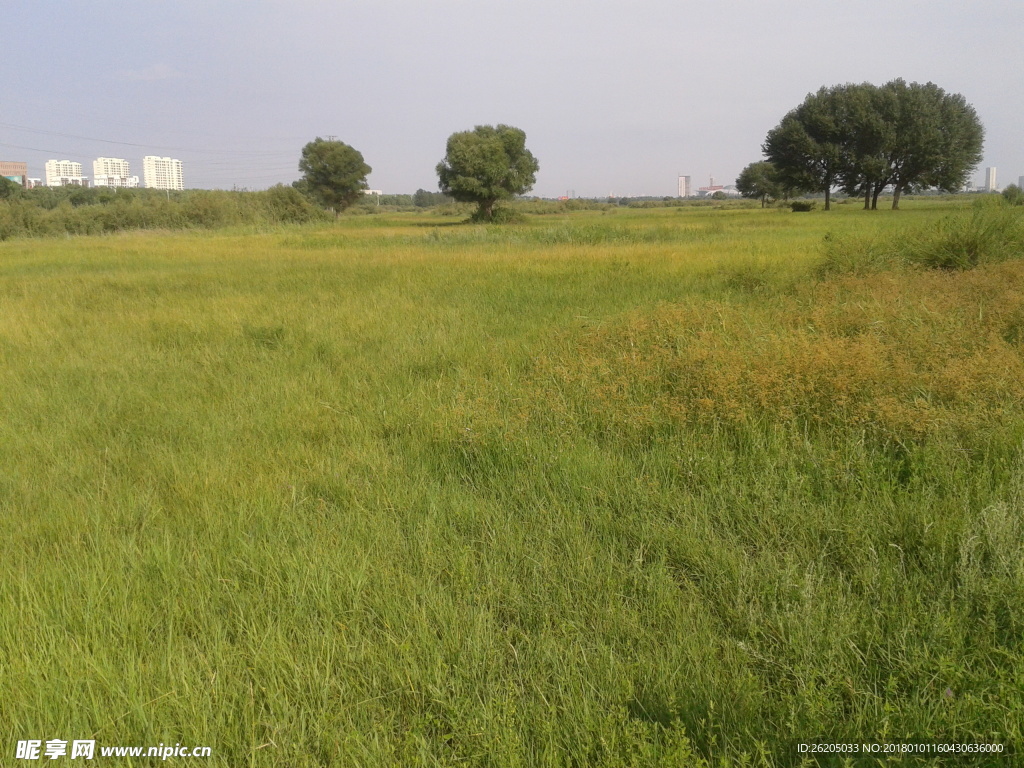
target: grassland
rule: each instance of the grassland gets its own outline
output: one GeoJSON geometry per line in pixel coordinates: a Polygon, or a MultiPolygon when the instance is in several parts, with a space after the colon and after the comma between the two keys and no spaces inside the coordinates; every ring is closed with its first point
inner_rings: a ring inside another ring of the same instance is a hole
{"type": "Polygon", "coordinates": [[[600,766],[799,765],[796,741],[992,741],[1019,750],[1024,699],[1024,356],[1024,264],[1011,247],[967,270],[926,270],[900,257],[957,221],[959,202],[906,202],[904,212],[659,209],[537,217],[520,226],[482,228],[425,216],[376,216],[260,232],[157,233],[0,242],[0,522],[7,548],[0,570],[0,719],[8,758],[17,739],[95,739],[102,745],[210,745],[209,766],[600,766]]]}

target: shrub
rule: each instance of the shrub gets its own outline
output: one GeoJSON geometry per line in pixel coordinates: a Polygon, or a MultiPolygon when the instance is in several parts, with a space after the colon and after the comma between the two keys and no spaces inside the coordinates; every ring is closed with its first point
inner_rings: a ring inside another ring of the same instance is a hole
{"type": "Polygon", "coordinates": [[[265,202],[270,216],[273,220],[288,223],[303,223],[327,219],[329,214],[315,206],[295,188],[279,184],[270,188],[263,193],[265,202]]]}
{"type": "Polygon", "coordinates": [[[985,205],[944,218],[935,226],[922,230],[917,237],[905,237],[901,239],[901,247],[910,262],[933,268],[967,270],[982,264],[999,262],[1021,255],[1024,250],[1024,228],[1020,214],[1008,208],[985,205]]]}
{"type": "Polygon", "coordinates": [[[1024,205],[1024,191],[1019,186],[1011,184],[1002,191],[1003,198],[1011,205],[1024,205]]]}
{"type": "Polygon", "coordinates": [[[482,210],[475,211],[470,218],[470,222],[484,224],[511,224],[522,223],[524,220],[524,216],[513,208],[505,206],[494,207],[491,218],[487,218],[484,214],[482,210]]]}
{"type": "Polygon", "coordinates": [[[795,200],[790,205],[792,212],[809,212],[815,209],[817,204],[815,201],[799,200],[795,200]]]}

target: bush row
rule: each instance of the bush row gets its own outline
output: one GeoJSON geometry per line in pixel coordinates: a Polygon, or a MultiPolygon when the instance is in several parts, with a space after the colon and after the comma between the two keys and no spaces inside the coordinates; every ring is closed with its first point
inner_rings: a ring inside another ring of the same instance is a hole
{"type": "Polygon", "coordinates": [[[329,219],[329,214],[312,204],[294,188],[278,185],[267,190],[256,192],[241,191],[195,190],[169,193],[155,190],[134,190],[51,188],[25,191],[0,200],[0,240],[23,237],[100,234],[139,229],[208,229],[239,225],[269,225],[283,223],[301,223],[329,219]]]}

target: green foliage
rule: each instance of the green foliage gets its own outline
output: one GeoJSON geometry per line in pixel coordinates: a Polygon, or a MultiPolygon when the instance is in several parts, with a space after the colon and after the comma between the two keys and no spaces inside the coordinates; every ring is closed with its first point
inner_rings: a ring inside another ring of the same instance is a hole
{"type": "Polygon", "coordinates": [[[343,142],[327,140],[318,137],[303,147],[299,168],[303,175],[300,191],[306,191],[313,199],[334,210],[336,214],[353,204],[367,187],[366,177],[373,169],[365,163],[361,153],[343,142]]]}
{"type": "Polygon", "coordinates": [[[106,234],[139,229],[212,229],[240,225],[271,225],[281,223],[303,223],[323,220],[327,215],[294,189],[279,185],[266,191],[252,192],[210,190],[191,190],[168,194],[164,191],[147,189],[101,189],[38,188],[26,190],[16,198],[0,202],[0,240],[19,237],[106,234]]]}
{"type": "Polygon", "coordinates": [[[781,181],[787,188],[797,191],[820,192],[825,193],[825,209],[829,211],[831,190],[837,184],[844,165],[844,113],[846,102],[846,85],[829,89],[823,87],[815,94],[809,94],[803,103],[786,115],[778,126],[769,132],[762,148],[767,159],[772,162],[781,181]]]}
{"type": "Polygon", "coordinates": [[[287,223],[305,223],[315,221],[322,218],[321,212],[311,205],[307,197],[303,196],[299,190],[282,184],[278,184],[268,189],[264,194],[266,205],[272,220],[287,223]]]}
{"type": "Polygon", "coordinates": [[[1024,205],[1024,190],[1013,184],[1009,184],[1001,193],[1005,201],[1011,205],[1024,205]]]}
{"type": "Polygon", "coordinates": [[[505,125],[492,126],[476,126],[473,131],[458,132],[449,136],[445,158],[436,167],[441,191],[458,201],[478,204],[480,218],[489,220],[493,218],[495,203],[528,192],[533,186],[540,165],[525,145],[526,134],[520,129],[505,125]]]}
{"type": "Polygon", "coordinates": [[[470,217],[470,221],[474,223],[489,224],[520,224],[525,221],[525,217],[522,211],[518,207],[504,206],[497,206],[492,209],[489,214],[482,208],[478,208],[470,217]]]}
{"type": "Polygon", "coordinates": [[[864,196],[866,208],[876,208],[879,194],[890,184],[894,188],[893,209],[898,208],[902,193],[928,188],[952,191],[961,189],[967,177],[980,161],[984,131],[975,111],[960,94],[948,94],[934,83],[909,84],[899,78],[879,87],[868,83],[823,87],[784,117],[780,125],[770,131],[763,146],[766,157],[773,162],[785,183],[793,188],[826,193],[826,211],[830,208],[830,191],[838,184],[849,194],[864,196]]]}
{"type": "Polygon", "coordinates": [[[790,203],[790,207],[793,212],[809,212],[815,209],[817,205],[815,201],[805,200],[795,200],[790,203]]]}
{"type": "Polygon", "coordinates": [[[786,196],[786,190],[773,164],[767,161],[761,161],[750,164],[743,169],[736,181],[736,187],[743,197],[760,200],[762,208],[771,200],[777,200],[786,196]]]}
{"type": "Polygon", "coordinates": [[[427,208],[447,204],[453,202],[453,198],[441,192],[431,192],[418,188],[412,197],[412,204],[418,208],[427,208]]]}
{"type": "Polygon", "coordinates": [[[21,185],[14,182],[4,176],[0,176],[0,199],[10,199],[19,195],[22,191],[21,185]]]}

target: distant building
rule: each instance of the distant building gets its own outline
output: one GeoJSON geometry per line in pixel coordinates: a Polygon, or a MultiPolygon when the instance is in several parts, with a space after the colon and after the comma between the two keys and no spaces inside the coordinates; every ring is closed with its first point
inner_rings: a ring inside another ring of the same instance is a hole
{"type": "Polygon", "coordinates": [[[27,178],[27,188],[34,188],[43,186],[43,182],[41,178],[33,178],[29,177],[31,178],[27,178]]]}
{"type": "Polygon", "coordinates": [[[134,188],[139,186],[139,176],[130,176],[130,169],[128,161],[124,159],[100,157],[93,162],[93,186],[119,187],[134,188]]]}
{"type": "Polygon", "coordinates": [[[997,188],[996,185],[996,167],[987,167],[985,174],[985,183],[984,188],[986,192],[995,192],[997,188]]]}
{"type": "Polygon", "coordinates": [[[88,180],[82,176],[82,163],[66,160],[51,160],[46,161],[44,168],[45,182],[47,186],[88,186],[88,180]]]}
{"type": "Polygon", "coordinates": [[[0,161],[0,175],[25,187],[27,186],[27,163],[16,161],[0,161]]]}
{"type": "Polygon", "coordinates": [[[682,198],[689,197],[693,194],[692,189],[691,176],[686,176],[680,175],[678,178],[678,194],[677,196],[682,198]]]}
{"type": "MultiPolygon", "coordinates": [[[[712,197],[718,192],[727,197],[742,197],[742,194],[738,191],[734,185],[714,185],[713,183],[708,186],[700,187],[697,192],[698,197],[712,197]]],[[[715,180],[711,179],[712,183],[715,180]]]]}
{"type": "Polygon", "coordinates": [[[182,162],[180,160],[167,157],[145,156],[143,160],[143,175],[145,187],[150,188],[169,190],[184,190],[182,162]]]}
{"type": "Polygon", "coordinates": [[[1020,189],[1024,189],[1024,175],[1023,175],[1019,177],[1018,182],[1018,186],[1020,189]]]}

